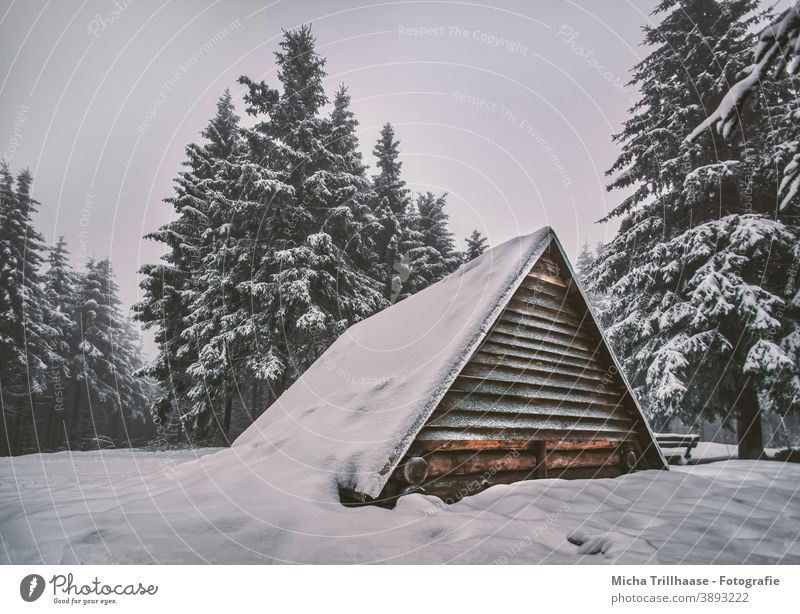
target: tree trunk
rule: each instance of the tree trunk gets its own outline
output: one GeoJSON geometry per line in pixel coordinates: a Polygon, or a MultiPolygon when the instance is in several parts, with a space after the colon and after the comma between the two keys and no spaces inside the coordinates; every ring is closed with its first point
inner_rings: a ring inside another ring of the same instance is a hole
{"type": "Polygon", "coordinates": [[[757,393],[751,384],[749,377],[745,383],[736,402],[738,453],[739,459],[760,459],[763,455],[763,442],[761,416],[757,393]]]}
{"type": "Polygon", "coordinates": [[[9,436],[10,426],[12,416],[3,405],[0,409],[0,457],[5,456],[10,456],[10,440],[9,436]]]}
{"type": "Polygon", "coordinates": [[[233,395],[231,387],[227,387],[225,395],[225,403],[223,425],[223,433],[226,444],[230,445],[229,437],[231,421],[232,409],[233,395]]]}
{"type": "Polygon", "coordinates": [[[211,412],[213,412],[213,407],[207,406],[203,412],[198,415],[194,436],[195,446],[198,440],[203,441],[207,435],[207,428],[211,412]]]}
{"type": "Polygon", "coordinates": [[[22,428],[22,424],[24,417],[22,412],[19,407],[15,413],[14,428],[11,438],[10,455],[13,456],[19,454],[20,443],[22,428]]]}
{"type": "Polygon", "coordinates": [[[114,442],[116,448],[126,439],[125,436],[124,420],[121,406],[120,408],[113,416],[112,439],[114,442]]]}
{"type": "Polygon", "coordinates": [[[75,449],[79,448],[80,430],[80,421],[81,413],[80,409],[81,391],[81,382],[76,382],[73,404],[70,421],[69,435],[67,439],[68,448],[75,449]]]}
{"type": "Polygon", "coordinates": [[[59,449],[68,439],[66,430],[67,422],[64,415],[66,411],[62,410],[53,414],[51,423],[49,439],[49,445],[50,451],[58,451],[59,449]]]}
{"type": "Polygon", "coordinates": [[[259,387],[258,380],[254,379],[252,384],[251,393],[251,405],[249,414],[250,422],[254,422],[260,414],[259,399],[259,387]]]}

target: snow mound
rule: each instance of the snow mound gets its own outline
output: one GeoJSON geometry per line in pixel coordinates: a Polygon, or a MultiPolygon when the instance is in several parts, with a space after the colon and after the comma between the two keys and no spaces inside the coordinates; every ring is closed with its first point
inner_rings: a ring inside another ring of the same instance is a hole
{"type": "Polygon", "coordinates": [[[259,455],[249,458],[237,457],[233,448],[199,457],[193,450],[167,454],[111,451],[46,454],[0,459],[0,563],[30,564],[177,563],[465,563],[500,564],[529,563],[799,564],[800,556],[797,528],[800,521],[800,465],[770,461],[727,461],[663,471],[645,471],[611,479],[575,480],[535,480],[495,486],[450,506],[431,496],[413,495],[402,498],[395,509],[342,507],[333,493],[319,501],[298,496],[292,482],[302,478],[302,471],[286,473],[288,465],[259,455]]]}

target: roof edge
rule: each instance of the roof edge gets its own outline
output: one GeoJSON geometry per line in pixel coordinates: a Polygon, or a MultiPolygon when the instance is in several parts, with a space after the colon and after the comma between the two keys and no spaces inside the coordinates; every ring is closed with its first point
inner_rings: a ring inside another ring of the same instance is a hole
{"type": "Polygon", "coordinates": [[[669,470],[669,466],[656,440],[655,435],[632,387],[621,364],[618,359],[598,319],[591,302],[574,270],[556,233],[551,229],[552,242],[556,245],[582,298],[593,323],[598,331],[615,367],[629,394],[643,422],[650,437],[652,445],[656,451],[664,469],[669,470]]]}

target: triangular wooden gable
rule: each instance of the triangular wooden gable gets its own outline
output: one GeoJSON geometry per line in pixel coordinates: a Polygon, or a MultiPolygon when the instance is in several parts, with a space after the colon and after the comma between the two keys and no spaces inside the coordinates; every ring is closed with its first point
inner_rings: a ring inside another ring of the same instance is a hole
{"type": "Polygon", "coordinates": [[[578,286],[555,235],[549,245],[533,266],[410,446],[381,494],[384,499],[411,492],[425,492],[452,502],[496,484],[543,477],[581,478],[594,477],[613,477],[632,470],[667,467],[650,430],[578,286]]]}

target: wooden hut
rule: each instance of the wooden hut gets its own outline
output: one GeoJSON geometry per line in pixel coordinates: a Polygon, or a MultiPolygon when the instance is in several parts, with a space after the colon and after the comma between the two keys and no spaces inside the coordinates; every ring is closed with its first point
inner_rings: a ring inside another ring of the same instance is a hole
{"type": "Polygon", "coordinates": [[[496,484],[539,478],[587,478],[614,477],[638,469],[666,467],[645,419],[594,316],[557,237],[551,232],[549,241],[482,340],[415,437],[378,499],[385,499],[412,492],[425,492],[452,502],[496,484]]]}
{"type": "MultiPolygon", "coordinates": [[[[596,320],[557,237],[549,227],[494,248],[439,283],[352,327],[277,402],[294,422],[303,421],[301,438],[335,439],[344,447],[325,462],[334,467],[343,503],[391,502],[406,493],[421,492],[452,502],[492,486],[539,478],[606,478],[641,469],[667,469],[666,464],[646,420],[596,320]]],[[[262,436],[279,430],[265,423],[258,429],[262,436]]]]}

